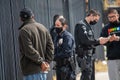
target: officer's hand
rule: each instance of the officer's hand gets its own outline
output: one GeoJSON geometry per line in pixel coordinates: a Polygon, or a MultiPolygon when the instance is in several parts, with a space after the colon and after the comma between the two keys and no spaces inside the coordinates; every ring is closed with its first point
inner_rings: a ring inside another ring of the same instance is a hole
{"type": "Polygon", "coordinates": [[[109,40],[109,39],[104,37],[100,37],[99,40],[101,45],[102,45],[108,42],[109,40]]]}
{"type": "Polygon", "coordinates": [[[44,73],[44,71],[48,71],[50,68],[49,64],[46,62],[42,62],[41,67],[41,69],[44,73]]]}

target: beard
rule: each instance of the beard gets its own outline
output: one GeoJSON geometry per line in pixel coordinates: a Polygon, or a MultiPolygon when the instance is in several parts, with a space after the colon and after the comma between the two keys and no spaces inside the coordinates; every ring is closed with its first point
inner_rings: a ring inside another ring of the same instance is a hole
{"type": "Polygon", "coordinates": [[[90,21],[90,25],[94,25],[98,22],[94,20],[95,21],[90,21]]]}
{"type": "Polygon", "coordinates": [[[119,21],[115,20],[117,21],[111,22],[109,23],[112,25],[118,25],[119,23],[119,21]]]}

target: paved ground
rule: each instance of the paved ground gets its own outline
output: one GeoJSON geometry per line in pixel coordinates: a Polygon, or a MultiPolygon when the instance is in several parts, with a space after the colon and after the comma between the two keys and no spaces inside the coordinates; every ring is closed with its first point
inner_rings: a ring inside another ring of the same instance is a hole
{"type": "MultiPolygon", "coordinates": [[[[96,79],[94,80],[109,80],[108,76],[108,72],[96,72],[95,77],[96,79]]],[[[79,75],[78,73],[77,78],[76,80],[80,80],[80,73],[79,75]]]]}
{"type": "Polygon", "coordinates": [[[96,73],[96,80],[109,80],[108,76],[108,72],[100,72],[96,73]]]}

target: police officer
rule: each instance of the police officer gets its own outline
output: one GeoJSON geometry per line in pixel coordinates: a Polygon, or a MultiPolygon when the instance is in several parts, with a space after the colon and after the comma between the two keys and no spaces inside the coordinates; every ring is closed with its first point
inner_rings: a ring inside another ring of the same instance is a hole
{"type": "Polygon", "coordinates": [[[96,10],[90,10],[85,19],[80,21],[77,25],[76,23],[75,30],[75,36],[76,48],[76,52],[78,56],[77,58],[78,64],[81,69],[82,73],[81,78],[80,80],[91,80],[91,78],[93,70],[93,64],[92,66],[93,62],[92,57],[95,49],[95,45],[96,47],[97,45],[106,43],[108,40],[108,38],[106,38],[100,37],[97,41],[94,37],[94,34],[92,29],[91,26],[91,25],[95,25],[98,21],[100,17],[100,13],[96,10]]]}
{"type": "Polygon", "coordinates": [[[73,36],[67,31],[66,32],[67,25],[66,20],[63,18],[58,18],[60,19],[56,20],[55,25],[55,29],[57,33],[56,39],[55,42],[55,59],[54,59],[56,62],[56,68],[57,80],[75,80],[75,75],[74,70],[76,70],[72,68],[76,68],[72,66],[74,66],[73,56],[74,42],[73,36]]]}

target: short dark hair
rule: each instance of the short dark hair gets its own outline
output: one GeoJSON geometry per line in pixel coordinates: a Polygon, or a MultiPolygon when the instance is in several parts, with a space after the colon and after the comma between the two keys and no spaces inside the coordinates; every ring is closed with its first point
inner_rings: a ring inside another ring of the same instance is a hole
{"type": "Polygon", "coordinates": [[[96,15],[100,16],[100,12],[99,11],[95,9],[91,9],[87,14],[87,16],[90,16],[92,14],[94,16],[98,16],[96,15]]]}
{"type": "Polygon", "coordinates": [[[107,11],[108,14],[115,13],[113,14],[118,14],[118,11],[115,9],[108,9],[108,13],[107,11]]]}
{"type": "Polygon", "coordinates": [[[53,24],[55,27],[55,22],[59,17],[61,15],[55,14],[53,18],[53,24]]]}

